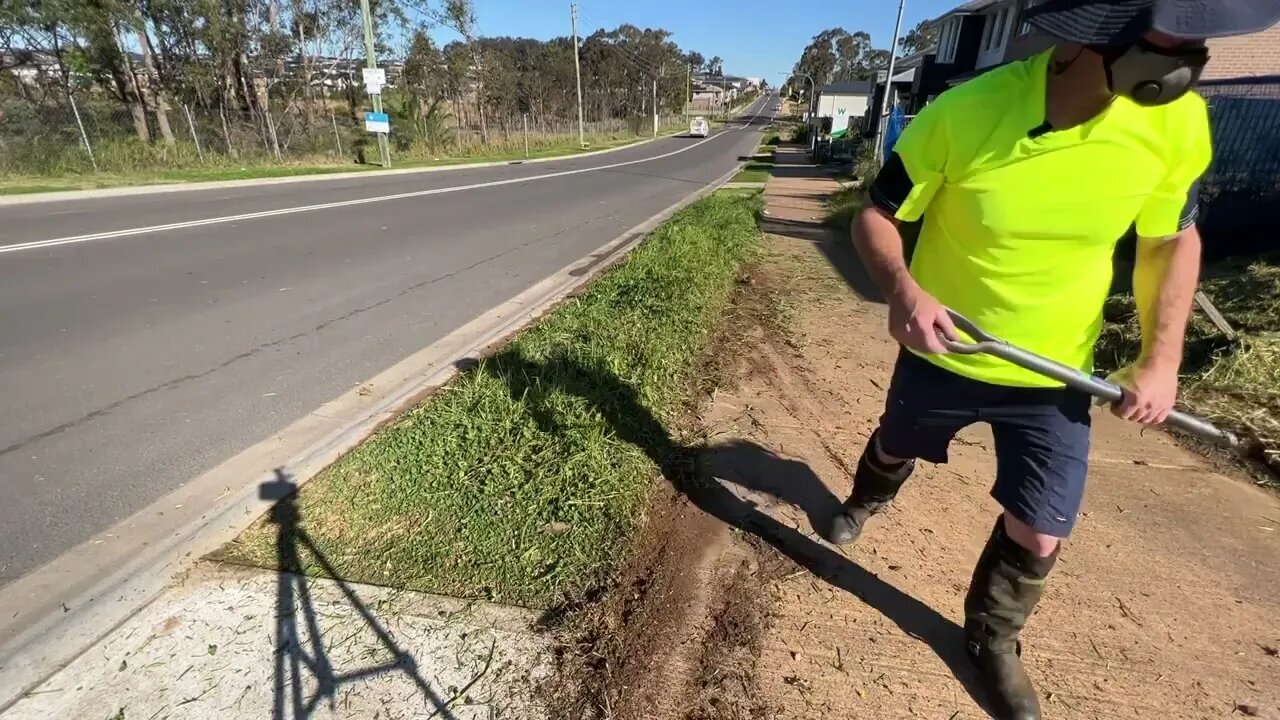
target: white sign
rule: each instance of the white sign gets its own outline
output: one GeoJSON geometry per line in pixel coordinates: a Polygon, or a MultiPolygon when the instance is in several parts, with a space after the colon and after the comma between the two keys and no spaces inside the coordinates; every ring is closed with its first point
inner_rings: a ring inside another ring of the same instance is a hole
{"type": "Polygon", "coordinates": [[[387,113],[371,112],[365,112],[365,124],[367,132],[378,133],[390,133],[389,115],[387,113]]]}
{"type": "Polygon", "coordinates": [[[381,90],[386,84],[386,76],[384,68],[364,68],[362,71],[362,77],[366,88],[367,94],[373,95],[380,94],[381,90]]]}

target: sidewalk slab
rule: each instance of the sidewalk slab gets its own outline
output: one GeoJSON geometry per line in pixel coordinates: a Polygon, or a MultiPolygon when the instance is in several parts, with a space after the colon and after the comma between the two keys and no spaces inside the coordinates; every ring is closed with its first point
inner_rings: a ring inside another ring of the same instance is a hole
{"type": "Polygon", "coordinates": [[[535,612],[382,588],[206,563],[0,716],[1,720],[219,718],[298,720],[305,718],[454,718],[461,720],[541,717],[537,685],[548,676],[549,638],[534,632],[535,612]]]}

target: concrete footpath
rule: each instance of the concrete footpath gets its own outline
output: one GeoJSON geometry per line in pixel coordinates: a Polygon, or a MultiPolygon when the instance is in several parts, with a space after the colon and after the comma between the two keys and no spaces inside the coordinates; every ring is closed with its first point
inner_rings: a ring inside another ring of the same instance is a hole
{"type": "Polygon", "coordinates": [[[537,614],[519,609],[272,572],[206,563],[2,714],[3,720],[170,720],[202,718],[301,720],[308,718],[454,718],[461,720],[540,717],[537,684],[548,675],[546,639],[532,630],[537,614]]]}
{"type": "MultiPolygon", "coordinates": [[[[735,475],[746,479],[736,490],[788,530],[760,538],[803,566],[759,584],[773,598],[755,664],[760,702],[777,718],[984,718],[981,695],[961,645],[962,597],[998,507],[987,494],[994,476],[992,441],[984,426],[962,433],[947,465],[922,465],[890,510],[873,521],[859,544],[846,551],[826,545],[814,530],[849,492],[851,470],[879,416],[897,348],[886,332],[886,314],[846,238],[821,225],[825,199],[838,185],[810,166],[799,149],[783,147],[766,193],[768,252],[757,287],[776,296],[794,335],[765,332],[743,351],[740,386],[718,393],[707,422],[718,443],[760,445],[790,461],[786,477],[757,477],[745,467],[735,475]]],[[[1280,718],[1280,504],[1276,496],[1182,448],[1162,432],[1140,428],[1098,410],[1089,489],[1076,534],[1065,547],[1043,601],[1025,635],[1025,656],[1049,718],[1280,718]]]]}

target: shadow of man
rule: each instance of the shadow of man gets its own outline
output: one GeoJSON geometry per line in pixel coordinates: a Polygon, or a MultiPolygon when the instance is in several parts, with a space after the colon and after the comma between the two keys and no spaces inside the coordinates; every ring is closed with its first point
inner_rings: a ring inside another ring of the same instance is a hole
{"type": "Polygon", "coordinates": [[[297,504],[297,485],[279,468],[273,479],[259,484],[259,497],[274,502],[269,515],[270,522],[277,527],[276,546],[277,555],[276,640],[272,720],[305,720],[312,717],[323,701],[332,713],[336,708],[337,691],[343,685],[390,673],[403,673],[413,681],[422,696],[425,708],[432,711],[431,717],[456,720],[449,708],[452,702],[440,697],[422,675],[413,656],[401,647],[345,580],[340,575],[300,525],[300,511],[297,504]],[[336,671],[329,657],[325,631],[321,628],[301,550],[306,551],[326,576],[335,583],[346,600],[375,635],[383,649],[392,657],[389,661],[343,673],[336,671]],[[308,699],[304,684],[304,672],[313,675],[317,687],[308,699]],[[300,614],[305,633],[298,627],[300,614]]]}
{"type": "Polygon", "coordinates": [[[978,703],[985,706],[976,675],[964,650],[962,629],[919,600],[893,587],[840,553],[773,518],[750,499],[740,496],[731,487],[764,495],[802,510],[817,528],[826,522],[840,502],[805,463],[785,459],[750,441],[740,440],[708,448],[686,447],[677,442],[639,398],[634,387],[604,367],[588,366],[563,354],[538,362],[524,357],[516,350],[509,350],[483,362],[462,361],[458,368],[486,372],[503,381],[513,399],[523,402],[543,430],[550,433],[559,428],[551,396],[558,392],[580,397],[593,405],[605,418],[615,435],[642,450],[662,470],[663,477],[700,509],[727,524],[749,532],[828,584],[849,592],[931,648],[978,703]]]}

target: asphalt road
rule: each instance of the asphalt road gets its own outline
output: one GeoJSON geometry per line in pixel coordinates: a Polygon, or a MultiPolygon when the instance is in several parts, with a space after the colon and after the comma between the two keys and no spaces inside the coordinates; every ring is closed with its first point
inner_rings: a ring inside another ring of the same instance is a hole
{"type": "MultiPolygon", "coordinates": [[[[106,528],[597,248],[728,171],[759,142],[758,127],[727,130],[708,139],[672,138],[597,156],[544,163],[55,202],[0,207],[0,566],[1,587],[106,528]]],[[[770,115],[773,96],[750,107],[745,116],[758,125],[770,115]]]]}

